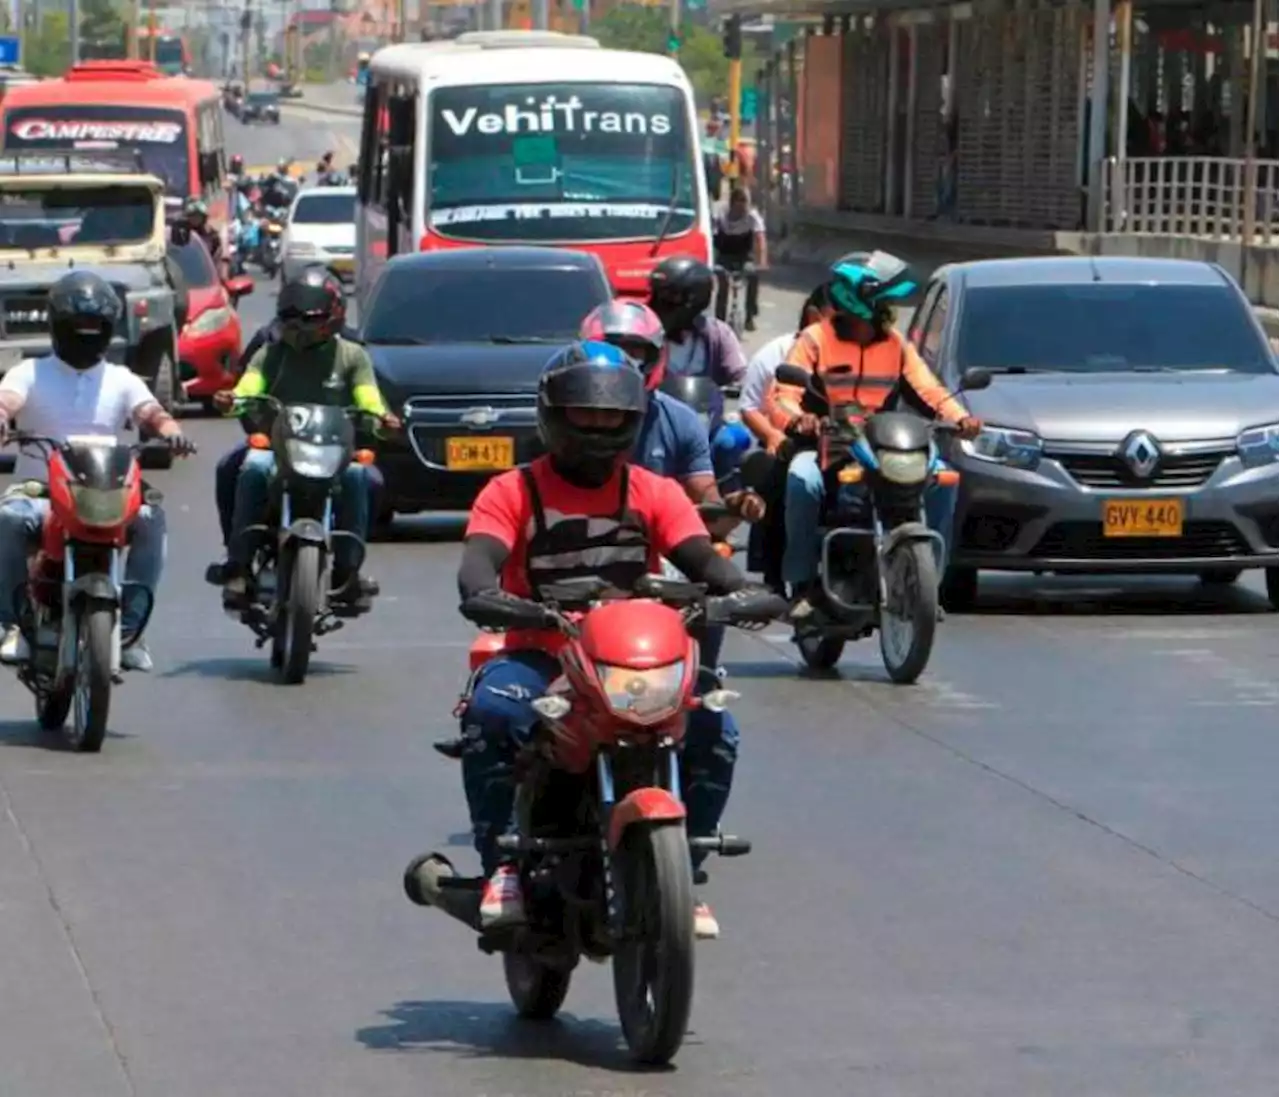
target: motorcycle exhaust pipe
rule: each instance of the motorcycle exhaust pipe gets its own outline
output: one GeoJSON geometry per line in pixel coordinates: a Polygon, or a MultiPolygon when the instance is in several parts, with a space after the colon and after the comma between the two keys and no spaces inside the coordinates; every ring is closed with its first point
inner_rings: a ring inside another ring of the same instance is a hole
{"type": "Polygon", "coordinates": [[[438,908],[476,931],[480,929],[479,909],[483,879],[459,877],[453,865],[442,854],[432,852],[415,858],[405,870],[403,883],[406,895],[415,905],[438,908]]]}

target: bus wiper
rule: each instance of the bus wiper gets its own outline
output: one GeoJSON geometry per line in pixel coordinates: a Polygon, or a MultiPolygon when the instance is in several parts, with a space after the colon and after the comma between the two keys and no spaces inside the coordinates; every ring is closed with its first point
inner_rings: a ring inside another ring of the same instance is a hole
{"type": "Polygon", "coordinates": [[[1013,366],[1006,366],[1002,367],[981,367],[992,375],[1016,375],[1045,374],[1063,372],[1056,369],[1041,367],[1013,366]]]}
{"type": "Polygon", "coordinates": [[[483,337],[482,341],[498,345],[545,344],[562,342],[565,340],[558,340],[543,336],[490,335],[483,337]]]}
{"type": "Polygon", "coordinates": [[[655,257],[658,253],[666,237],[678,208],[680,193],[681,168],[679,166],[673,174],[673,186],[669,201],[650,252],[650,258],[655,257]]]}
{"type": "Polygon", "coordinates": [[[431,344],[433,340],[420,337],[400,336],[393,337],[369,338],[364,341],[368,345],[393,346],[418,346],[431,344]]]}

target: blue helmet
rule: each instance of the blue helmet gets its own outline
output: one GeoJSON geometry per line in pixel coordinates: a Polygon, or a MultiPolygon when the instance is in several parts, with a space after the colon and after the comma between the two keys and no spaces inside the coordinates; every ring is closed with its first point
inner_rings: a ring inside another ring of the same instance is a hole
{"type": "Polygon", "coordinates": [[[919,286],[906,262],[885,252],[876,251],[871,253],[859,252],[849,254],[836,261],[831,268],[832,278],[828,288],[830,300],[837,310],[869,321],[875,319],[878,312],[914,294],[919,286]]]}
{"type": "Polygon", "coordinates": [[[600,341],[578,341],[556,352],[546,364],[539,380],[537,415],[539,435],[551,455],[572,463],[594,462],[610,470],[617,459],[630,452],[636,442],[647,403],[645,379],[638,367],[619,347],[600,341]],[[621,423],[609,426],[583,426],[569,421],[567,410],[578,409],[623,413],[621,423]]]}

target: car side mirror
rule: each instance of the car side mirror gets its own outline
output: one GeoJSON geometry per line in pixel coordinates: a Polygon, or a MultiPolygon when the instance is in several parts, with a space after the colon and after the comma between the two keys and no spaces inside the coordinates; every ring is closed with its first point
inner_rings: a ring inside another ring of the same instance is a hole
{"type": "Polygon", "coordinates": [[[959,389],[964,392],[979,391],[988,388],[992,384],[993,376],[990,370],[975,367],[966,370],[961,377],[959,389]]]}
{"type": "Polygon", "coordinates": [[[245,275],[230,277],[224,284],[226,290],[229,296],[235,301],[254,292],[254,283],[252,278],[245,275]]]}
{"type": "Polygon", "coordinates": [[[191,241],[191,230],[189,225],[184,222],[174,222],[170,228],[170,242],[177,247],[184,247],[191,241]]]}

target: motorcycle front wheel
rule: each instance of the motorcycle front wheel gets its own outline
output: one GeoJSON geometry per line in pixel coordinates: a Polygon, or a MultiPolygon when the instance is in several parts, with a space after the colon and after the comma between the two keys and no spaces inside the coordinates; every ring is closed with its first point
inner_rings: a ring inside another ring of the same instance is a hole
{"type": "Polygon", "coordinates": [[[891,680],[897,684],[913,684],[928,665],[935,637],[938,617],[939,580],[935,555],[931,544],[923,541],[907,541],[899,543],[883,561],[889,603],[881,608],[879,631],[882,660],[891,680]]]}
{"type": "Polygon", "coordinates": [[[289,570],[287,589],[284,595],[284,610],[276,626],[281,630],[280,671],[285,684],[301,684],[307,675],[312,647],[312,639],[319,599],[321,570],[321,548],[315,544],[300,544],[292,552],[292,566],[289,570]]]}
{"type": "Polygon", "coordinates": [[[112,652],[117,610],[113,605],[88,603],[76,614],[74,625],[77,629],[75,665],[73,680],[73,710],[71,727],[65,732],[68,744],[73,750],[83,753],[100,752],[106,734],[112,687],[112,652]]]}
{"type": "Polygon", "coordinates": [[[615,857],[615,871],[621,895],[625,936],[613,958],[615,998],[624,1037],[633,1060],[646,1065],[669,1064],[682,1045],[691,1010],[694,981],[694,901],[691,863],[686,831],[682,824],[632,825],[615,857]]]}

